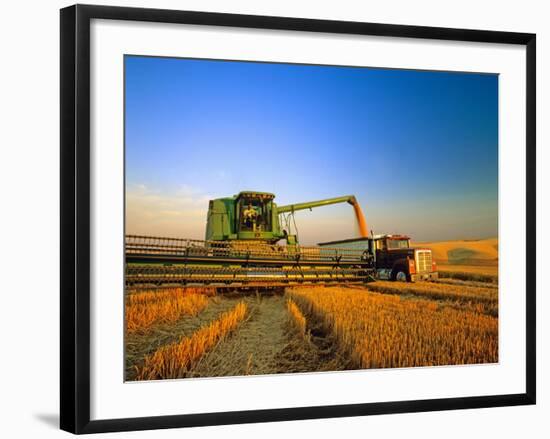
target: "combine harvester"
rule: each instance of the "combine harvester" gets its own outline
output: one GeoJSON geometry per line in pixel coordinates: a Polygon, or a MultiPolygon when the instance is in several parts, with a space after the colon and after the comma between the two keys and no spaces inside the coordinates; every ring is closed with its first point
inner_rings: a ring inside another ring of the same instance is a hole
{"type": "Polygon", "coordinates": [[[274,288],[302,284],[342,284],[363,283],[374,280],[378,277],[396,280],[413,280],[430,272],[429,277],[437,274],[432,264],[431,251],[424,249],[409,249],[409,237],[401,237],[398,248],[392,248],[392,235],[368,236],[366,222],[355,196],[351,195],[303,203],[279,206],[273,201],[275,197],[272,193],[246,191],[232,197],[216,199],[209,202],[205,241],[196,240],[132,235],[126,235],[126,286],[132,288],[159,286],[205,286],[241,289],[246,288],[274,288]],[[288,232],[296,228],[293,214],[297,211],[346,202],[353,206],[360,231],[361,238],[307,247],[299,244],[297,234],[288,232]]]}
{"type": "Polygon", "coordinates": [[[210,286],[244,288],[273,287],[307,283],[361,283],[372,279],[374,272],[371,260],[363,250],[351,249],[308,247],[300,245],[296,234],[289,233],[294,223],[294,215],[296,211],[347,202],[354,207],[362,236],[367,237],[366,224],[356,199],[352,195],[284,206],[277,206],[271,193],[246,191],[234,196],[209,201],[205,241],[187,239],[126,235],[126,283],[128,287],[158,285],[210,286]]]}

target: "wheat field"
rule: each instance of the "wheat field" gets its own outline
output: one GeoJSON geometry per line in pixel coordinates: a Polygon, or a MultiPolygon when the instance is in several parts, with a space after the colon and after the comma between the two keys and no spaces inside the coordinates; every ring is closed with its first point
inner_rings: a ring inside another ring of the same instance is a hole
{"type": "Polygon", "coordinates": [[[356,365],[361,368],[407,367],[458,364],[493,363],[498,361],[498,319],[482,314],[456,310],[445,306],[441,307],[433,301],[418,299],[405,300],[400,296],[369,292],[362,288],[317,288],[309,289],[303,288],[291,288],[288,294],[306,313],[320,319],[327,330],[333,332],[342,350],[351,356],[356,365]]]}
{"type": "Polygon", "coordinates": [[[436,281],[411,283],[379,281],[357,286],[304,286],[288,287],[284,292],[255,294],[244,290],[226,294],[223,290],[183,288],[160,289],[129,293],[126,297],[125,311],[126,380],[143,380],[344,370],[367,368],[384,368],[498,363],[498,278],[491,270],[482,268],[458,272],[460,277],[443,277],[436,281]]]}
{"type": "Polygon", "coordinates": [[[247,305],[240,301],[233,309],[225,313],[209,325],[197,331],[190,337],[186,337],[175,343],[162,347],[146,358],[143,365],[137,370],[137,380],[148,380],[174,378],[179,378],[184,377],[191,367],[210,349],[217,343],[233,331],[242,321],[245,317],[247,312],[247,305]]]}
{"type": "Polygon", "coordinates": [[[498,316],[498,289],[488,286],[478,286],[474,287],[466,284],[448,284],[441,282],[428,282],[414,283],[381,281],[370,284],[367,288],[368,290],[387,294],[410,295],[415,297],[427,299],[445,303],[464,310],[498,316]]]}
{"type": "Polygon", "coordinates": [[[125,309],[126,331],[130,333],[137,331],[143,331],[155,324],[163,322],[170,322],[175,321],[185,314],[192,315],[196,315],[205,308],[208,303],[208,296],[195,290],[172,289],[161,291],[146,291],[139,293],[128,295],[126,300],[125,309]]]}

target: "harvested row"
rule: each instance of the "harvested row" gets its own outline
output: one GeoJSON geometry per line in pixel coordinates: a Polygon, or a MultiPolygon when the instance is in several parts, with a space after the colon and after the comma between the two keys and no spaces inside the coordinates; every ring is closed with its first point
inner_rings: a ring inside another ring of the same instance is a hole
{"type": "Polygon", "coordinates": [[[446,284],[450,285],[472,287],[487,288],[498,289],[498,283],[493,283],[474,281],[469,281],[451,278],[440,278],[438,279],[427,280],[427,282],[438,284],[446,284]]]}
{"type": "Polygon", "coordinates": [[[493,274],[487,273],[480,271],[473,271],[468,270],[463,271],[452,269],[444,269],[449,267],[439,268],[438,273],[440,278],[444,278],[457,279],[467,281],[472,281],[490,283],[498,283],[498,274],[493,274]]]}
{"type": "Polygon", "coordinates": [[[136,380],[172,379],[184,377],[204,354],[238,327],[246,316],[248,307],[244,302],[239,302],[233,309],[222,314],[221,317],[196,332],[192,336],[183,338],[179,341],[162,347],[146,358],[142,367],[137,367],[136,380]]]}
{"type": "Polygon", "coordinates": [[[294,288],[288,291],[289,296],[308,314],[322,321],[325,328],[333,333],[341,349],[352,358],[357,367],[366,368],[404,367],[483,363],[493,363],[498,361],[498,319],[486,315],[461,311],[446,307],[438,307],[437,303],[423,299],[403,300],[397,295],[388,295],[368,292],[364,289],[334,288],[294,288]]]}
{"type": "Polygon", "coordinates": [[[287,299],[287,309],[290,315],[290,319],[292,323],[301,335],[304,338],[306,334],[306,320],[304,316],[292,299],[287,299]]]}
{"type": "Polygon", "coordinates": [[[154,324],[161,323],[172,322],[179,319],[182,315],[196,315],[206,307],[208,303],[208,297],[202,294],[198,294],[180,289],[171,289],[171,290],[159,292],[144,292],[127,296],[125,308],[126,329],[129,334],[138,331],[147,329],[154,324]]]}
{"type": "Polygon", "coordinates": [[[137,305],[142,304],[144,305],[163,301],[177,296],[181,296],[191,294],[202,294],[208,296],[214,295],[214,290],[209,288],[194,288],[189,287],[185,288],[164,288],[156,290],[146,290],[127,294],[126,299],[127,304],[137,305]]]}
{"type": "Polygon", "coordinates": [[[389,294],[406,295],[410,294],[428,299],[450,302],[457,307],[463,309],[486,314],[494,316],[498,316],[498,289],[490,288],[475,287],[463,285],[452,285],[448,284],[427,282],[413,283],[380,281],[367,285],[369,290],[381,293],[389,294]]]}

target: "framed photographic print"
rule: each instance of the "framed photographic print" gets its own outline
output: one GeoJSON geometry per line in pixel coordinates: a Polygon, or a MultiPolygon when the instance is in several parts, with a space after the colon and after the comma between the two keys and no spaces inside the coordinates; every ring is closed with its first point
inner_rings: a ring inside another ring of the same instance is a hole
{"type": "Polygon", "coordinates": [[[61,429],[84,433],[535,404],[535,39],[534,34],[165,10],[76,5],[61,10],[61,429]]]}

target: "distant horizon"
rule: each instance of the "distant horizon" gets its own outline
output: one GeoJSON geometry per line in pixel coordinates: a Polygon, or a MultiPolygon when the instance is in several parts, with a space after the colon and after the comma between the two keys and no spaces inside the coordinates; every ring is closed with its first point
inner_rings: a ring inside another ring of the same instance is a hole
{"type": "MultiPolygon", "coordinates": [[[[278,205],[302,202],[351,194],[355,195],[364,211],[368,227],[376,233],[407,234],[415,243],[498,238],[498,76],[490,74],[439,72],[369,68],[125,56],[126,233],[204,239],[209,199],[228,197],[247,189],[274,193],[278,205]]],[[[295,213],[300,240],[304,245],[359,236],[352,207],[344,203],[295,213]]]]}

